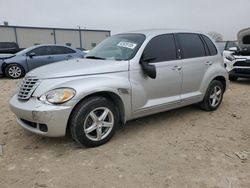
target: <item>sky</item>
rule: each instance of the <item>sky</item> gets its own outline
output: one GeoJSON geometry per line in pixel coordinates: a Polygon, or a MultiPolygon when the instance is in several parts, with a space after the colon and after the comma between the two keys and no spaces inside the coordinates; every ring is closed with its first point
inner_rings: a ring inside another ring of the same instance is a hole
{"type": "Polygon", "coordinates": [[[223,35],[223,40],[235,40],[239,30],[250,26],[250,0],[164,0],[0,0],[0,24],[2,25],[4,21],[8,21],[10,25],[25,26],[75,28],[79,27],[89,29],[98,29],[111,30],[111,33],[114,34],[136,30],[156,28],[169,28],[186,29],[198,31],[205,33],[213,31],[217,32],[223,35]]]}

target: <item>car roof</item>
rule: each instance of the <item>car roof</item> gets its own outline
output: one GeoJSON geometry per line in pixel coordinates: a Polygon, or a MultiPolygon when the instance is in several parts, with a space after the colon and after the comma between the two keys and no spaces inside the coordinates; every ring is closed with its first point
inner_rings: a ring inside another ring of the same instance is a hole
{"type": "Polygon", "coordinates": [[[153,29],[139,30],[127,32],[128,33],[134,33],[143,34],[147,37],[152,36],[153,34],[153,36],[162,34],[175,33],[194,33],[203,34],[202,32],[189,30],[185,29],[174,29],[170,28],[168,29],[153,29]]]}

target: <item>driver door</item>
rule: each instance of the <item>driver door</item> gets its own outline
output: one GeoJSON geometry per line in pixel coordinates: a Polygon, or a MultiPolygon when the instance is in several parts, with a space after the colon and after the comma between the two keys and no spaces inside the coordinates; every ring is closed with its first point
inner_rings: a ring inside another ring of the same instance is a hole
{"type": "Polygon", "coordinates": [[[27,53],[27,63],[29,70],[31,70],[38,67],[48,64],[54,61],[54,59],[52,51],[52,47],[48,46],[41,46],[43,47],[38,47],[34,49],[27,53]]]}
{"type": "Polygon", "coordinates": [[[182,81],[182,67],[180,66],[181,62],[177,57],[176,46],[174,36],[173,34],[167,34],[154,37],[147,45],[144,50],[143,54],[143,58],[150,60],[148,64],[154,65],[156,69],[156,79],[149,78],[141,68],[136,70],[131,70],[132,96],[132,102],[133,116],[138,117],[163,111],[179,106],[180,102],[181,87],[182,81]]]}

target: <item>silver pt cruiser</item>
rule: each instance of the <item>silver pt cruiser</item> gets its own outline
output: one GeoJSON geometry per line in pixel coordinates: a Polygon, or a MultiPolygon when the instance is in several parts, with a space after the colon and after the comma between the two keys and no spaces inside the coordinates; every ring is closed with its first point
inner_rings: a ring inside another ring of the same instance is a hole
{"type": "Polygon", "coordinates": [[[35,69],[27,74],[20,85],[17,93],[11,98],[10,103],[11,110],[16,114],[18,123],[24,128],[30,131],[41,135],[53,137],[64,136],[67,132],[80,144],[90,147],[99,146],[109,141],[114,134],[119,124],[124,124],[129,120],[192,104],[198,103],[203,110],[210,111],[216,110],[222,102],[223,95],[228,86],[228,74],[224,67],[221,56],[217,48],[208,36],[200,33],[181,30],[145,30],[115,35],[101,42],[98,46],[88,53],[85,59],[79,59],[52,64],[35,69]]]}

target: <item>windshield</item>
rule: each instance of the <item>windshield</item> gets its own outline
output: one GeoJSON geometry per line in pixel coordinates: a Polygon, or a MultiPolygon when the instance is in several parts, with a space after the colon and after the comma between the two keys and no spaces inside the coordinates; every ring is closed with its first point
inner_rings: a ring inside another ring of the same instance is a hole
{"type": "Polygon", "coordinates": [[[140,34],[118,34],[120,35],[115,35],[106,39],[102,42],[85,56],[85,58],[94,59],[115,60],[129,60],[133,58],[146,38],[144,35],[140,34]]]}

